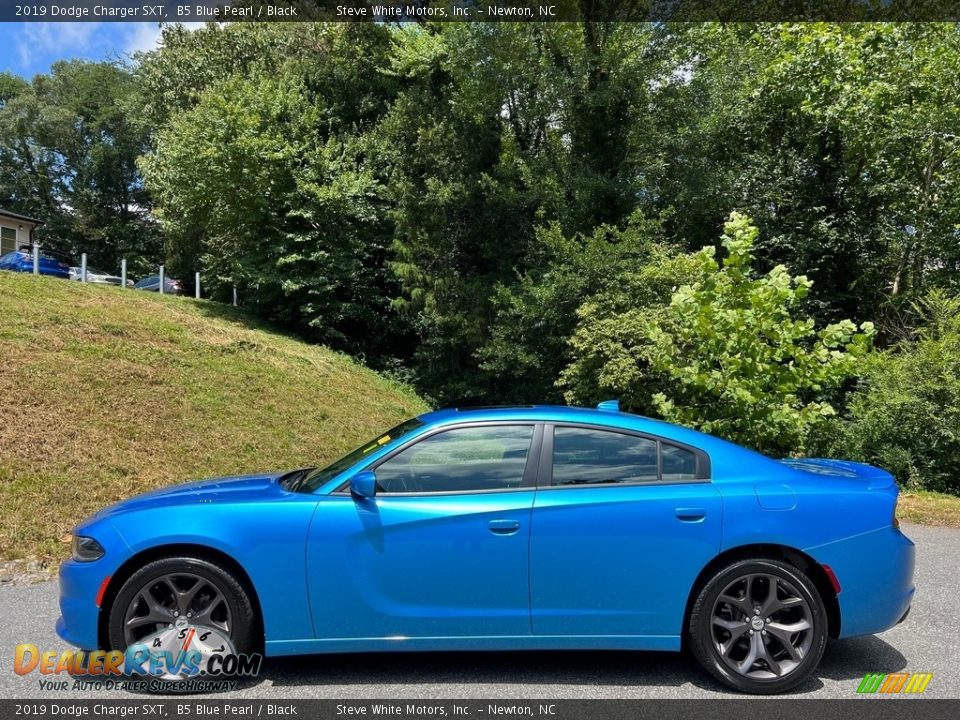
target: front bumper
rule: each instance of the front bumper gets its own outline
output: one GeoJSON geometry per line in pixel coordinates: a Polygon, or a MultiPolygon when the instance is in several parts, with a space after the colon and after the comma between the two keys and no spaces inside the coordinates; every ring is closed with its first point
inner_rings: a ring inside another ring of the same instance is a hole
{"type": "Polygon", "coordinates": [[[806,550],[818,562],[828,565],[834,570],[842,589],[838,598],[841,614],[840,638],[844,638],[881,632],[894,626],[905,619],[915,594],[913,579],[915,559],[915,545],[900,530],[891,526],[806,550]]]}
{"type": "Polygon", "coordinates": [[[96,604],[97,594],[104,579],[110,575],[102,561],[82,562],[68,560],[61,564],[59,572],[59,604],[61,616],[57,621],[55,628],[58,636],[67,642],[84,650],[100,649],[98,645],[98,631],[100,611],[96,604]]]}

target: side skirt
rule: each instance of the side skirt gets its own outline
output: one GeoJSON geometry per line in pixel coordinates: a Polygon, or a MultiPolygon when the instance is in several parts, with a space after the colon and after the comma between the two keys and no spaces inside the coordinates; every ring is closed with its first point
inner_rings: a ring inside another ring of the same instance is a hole
{"type": "Polygon", "coordinates": [[[430,637],[417,638],[397,637],[375,638],[349,638],[267,641],[265,645],[266,656],[273,657],[306,654],[374,652],[449,651],[574,650],[622,650],[677,651],[681,650],[681,637],[676,635],[622,636],[526,636],[430,637]]]}

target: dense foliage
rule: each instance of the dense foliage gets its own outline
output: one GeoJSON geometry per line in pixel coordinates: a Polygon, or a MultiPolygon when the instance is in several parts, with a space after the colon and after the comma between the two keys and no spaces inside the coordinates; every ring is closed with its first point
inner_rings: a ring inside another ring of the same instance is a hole
{"type": "Polygon", "coordinates": [[[136,118],[136,84],[130,72],[110,64],[72,61],[55,63],[50,76],[39,75],[30,83],[7,73],[0,73],[0,206],[43,219],[47,223],[42,236],[53,248],[72,254],[89,253],[92,267],[118,268],[121,256],[130,258],[132,271],[146,272],[161,256],[160,230],[149,214],[151,203],[136,167],[137,158],[146,150],[149,132],[136,118]]]}
{"type": "Polygon", "coordinates": [[[747,217],[732,213],[721,242],[726,256],[718,263],[713,245],[690,256],[690,277],[672,295],[670,303],[654,312],[643,306],[605,312],[594,305],[587,306],[572,341],[579,355],[564,376],[576,388],[584,377],[606,378],[604,389],[643,409],[651,407],[664,419],[714,433],[760,450],[780,454],[803,450],[810,430],[836,412],[826,398],[841,382],[857,373],[858,361],[868,353],[874,329],[872,323],[864,323],[859,332],[849,319],[816,330],[813,318],[797,317],[797,310],[813,284],[804,276],[792,277],[781,264],[760,277],[753,276],[754,250],[758,232],[747,217]]]}
{"type": "Polygon", "coordinates": [[[774,452],[801,452],[810,431],[833,409],[848,452],[896,465],[900,479],[928,474],[926,467],[888,461],[879,449],[908,444],[867,418],[881,415],[883,372],[898,373],[926,350],[913,304],[933,291],[952,298],[960,289],[960,104],[960,30],[955,24],[646,24],[584,23],[393,24],[212,24],[195,31],[168,25],[160,50],[140,55],[130,67],[69,62],[30,82],[0,75],[0,205],[49,218],[46,241],[111,262],[125,254],[145,269],[162,259],[181,277],[202,270],[208,291],[224,300],[236,284],[243,304],[297,332],[400,374],[437,402],[590,401],[619,393],[636,408],[700,426],[774,452]],[[725,248],[718,239],[732,210],[751,218],[757,234],[738,219],[725,248]],[[869,332],[854,329],[869,321],[876,325],[877,359],[861,358],[869,332]]]}
{"type": "Polygon", "coordinates": [[[833,424],[820,440],[820,448],[831,454],[852,456],[888,469],[902,481],[914,487],[960,494],[960,340],[960,300],[935,291],[918,303],[922,324],[914,337],[903,340],[902,345],[873,359],[860,386],[850,399],[848,418],[833,424]]]}
{"type": "MultiPolygon", "coordinates": [[[[392,83],[377,71],[386,64],[390,37],[383,27],[359,24],[333,28],[313,27],[312,41],[325,48],[308,60],[294,61],[279,75],[271,68],[272,54],[262,63],[252,65],[248,75],[221,78],[182,102],[186,105],[155,134],[155,150],[141,161],[159,205],[157,213],[169,237],[173,273],[201,270],[209,290],[225,299],[235,284],[243,298],[270,318],[302,330],[317,340],[358,353],[388,354],[398,331],[387,317],[391,298],[399,289],[386,264],[392,229],[383,197],[385,164],[371,154],[376,140],[366,135],[386,109],[392,83]]],[[[220,44],[226,34],[245,36],[243,30],[212,27],[206,32],[220,44]]],[[[162,55],[143,64],[143,73],[156,73],[153,62],[167,62],[162,55]]]]}

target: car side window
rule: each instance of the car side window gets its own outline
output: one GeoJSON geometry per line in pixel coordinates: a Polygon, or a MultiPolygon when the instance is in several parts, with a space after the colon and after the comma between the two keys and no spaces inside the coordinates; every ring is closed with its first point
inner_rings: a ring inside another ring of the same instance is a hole
{"type": "Polygon", "coordinates": [[[401,451],[376,467],[378,493],[431,493],[504,490],[521,487],[534,430],[532,425],[482,426],[452,429],[434,434],[401,451]]]}
{"type": "Polygon", "coordinates": [[[659,476],[658,455],[658,444],[656,440],[602,430],[572,427],[555,427],[553,442],[553,486],[648,482],[656,482],[659,476]]]}
{"type": "Polygon", "coordinates": [[[690,481],[697,479],[697,469],[696,456],[692,451],[676,446],[663,443],[661,447],[662,459],[662,481],[667,482],[690,481]]]}
{"type": "Polygon", "coordinates": [[[698,460],[695,451],[655,439],[620,432],[591,428],[558,426],[554,428],[552,486],[565,486],[655,482],[684,482],[698,480],[698,460]]]}

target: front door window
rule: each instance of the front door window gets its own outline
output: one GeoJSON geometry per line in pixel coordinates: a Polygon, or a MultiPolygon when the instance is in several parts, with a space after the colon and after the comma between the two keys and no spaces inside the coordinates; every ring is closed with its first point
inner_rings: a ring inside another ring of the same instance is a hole
{"type": "Polygon", "coordinates": [[[378,493],[440,493],[509,490],[521,487],[534,429],[533,425],[480,426],[448,430],[430,436],[405,449],[376,467],[378,493]]]}

